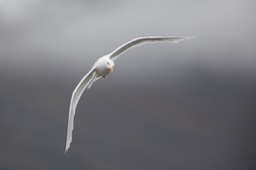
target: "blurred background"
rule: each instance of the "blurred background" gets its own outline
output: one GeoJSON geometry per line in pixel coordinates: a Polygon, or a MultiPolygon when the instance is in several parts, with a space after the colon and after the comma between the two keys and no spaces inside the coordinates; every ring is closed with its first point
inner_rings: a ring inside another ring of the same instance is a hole
{"type": "Polygon", "coordinates": [[[153,170],[157,169],[224,170],[252,170],[256,169],[255,159],[256,155],[255,117],[256,109],[256,35],[255,0],[156,0],[119,0],[0,0],[0,108],[1,112],[0,127],[0,170],[22,170],[33,169],[42,170],[59,169],[63,170],[76,169],[99,170],[153,170]],[[187,36],[196,35],[195,39],[176,44],[158,44],[143,46],[134,49],[124,54],[117,60],[113,74],[95,83],[93,87],[82,96],[76,112],[73,140],[69,153],[64,154],[70,97],[74,89],[82,77],[87,73],[98,58],[110,52],[120,45],[136,37],[149,35],[182,35],[187,36]]]}

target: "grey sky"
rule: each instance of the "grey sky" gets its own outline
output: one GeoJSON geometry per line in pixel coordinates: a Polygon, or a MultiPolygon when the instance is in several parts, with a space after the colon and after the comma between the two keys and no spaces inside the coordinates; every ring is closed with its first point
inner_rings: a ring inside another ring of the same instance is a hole
{"type": "Polygon", "coordinates": [[[199,170],[242,170],[254,170],[256,147],[255,129],[256,49],[255,31],[256,23],[255,1],[251,0],[129,0],[122,1],[112,0],[0,0],[0,76],[1,80],[0,97],[0,147],[0,169],[26,170],[30,169],[43,170],[49,169],[62,170],[77,169],[100,170],[182,169],[199,170]],[[72,144],[68,154],[64,155],[69,103],[72,92],[79,81],[90,69],[96,59],[110,52],[120,45],[135,37],[147,35],[197,35],[195,39],[177,44],[156,44],[138,47],[126,53],[117,60],[112,74],[95,83],[93,87],[82,96],[77,109],[72,144]]]}
{"type": "MultiPolygon", "coordinates": [[[[79,69],[88,70],[97,58],[113,50],[118,46],[127,41],[138,36],[153,35],[195,35],[198,37],[192,42],[185,42],[176,47],[171,44],[165,45],[156,45],[135,49],[124,56],[118,62],[134,64],[136,68],[140,62],[148,58],[157,58],[152,61],[159,64],[179,62],[176,60],[188,60],[185,62],[200,60],[216,67],[224,63],[225,67],[231,63],[237,65],[243,69],[253,69],[255,61],[255,50],[254,46],[255,42],[255,23],[253,6],[256,5],[254,1],[231,0],[219,1],[166,1],[162,0],[158,1],[86,1],[79,0],[71,1],[53,1],[25,0],[19,1],[15,0],[7,1],[2,0],[0,4],[1,27],[0,32],[1,38],[0,42],[1,54],[1,65],[2,69],[17,69],[16,71],[32,71],[42,73],[45,67],[52,72],[59,70],[70,68],[69,72],[79,69]]],[[[127,64],[122,64],[123,70],[128,70],[127,64]]],[[[8,70],[12,73],[16,70],[8,70]]]]}

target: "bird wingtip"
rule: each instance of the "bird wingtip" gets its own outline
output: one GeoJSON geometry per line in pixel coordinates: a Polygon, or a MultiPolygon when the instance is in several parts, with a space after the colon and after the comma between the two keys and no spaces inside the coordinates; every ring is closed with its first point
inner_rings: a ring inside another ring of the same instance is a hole
{"type": "Polygon", "coordinates": [[[65,149],[65,155],[67,153],[69,148],[67,146],[65,149]]]}
{"type": "Polygon", "coordinates": [[[65,154],[68,152],[70,145],[71,144],[67,142],[65,148],[65,154]]]}

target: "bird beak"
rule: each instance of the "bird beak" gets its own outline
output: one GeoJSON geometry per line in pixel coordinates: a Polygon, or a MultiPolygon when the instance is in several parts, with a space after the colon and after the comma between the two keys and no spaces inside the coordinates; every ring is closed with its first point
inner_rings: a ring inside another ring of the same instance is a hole
{"type": "Polygon", "coordinates": [[[113,67],[110,67],[108,68],[109,72],[113,72],[113,67]]]}

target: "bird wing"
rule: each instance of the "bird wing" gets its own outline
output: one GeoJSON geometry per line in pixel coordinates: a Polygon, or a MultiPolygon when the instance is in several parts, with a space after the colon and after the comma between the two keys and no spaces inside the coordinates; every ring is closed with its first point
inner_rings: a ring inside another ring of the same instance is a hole
{"type": "Polygon", "coordinates": [[[88,89],[90,89],[94,82],[95,82],[101,78],[103,77],[99,76],[96,75],[92,81],[90,83],[87,88],[88,89]]]}
{"type": "Polygon", "coordinates": [[[136,38],[120,46],[111,53],[109,54],[110,60],[111,58],[114,62],[116,60],[118,56],[119,56],[123,53],[132,48],[137,46],[149,43],[164,42],[178,43],[179,42],[188,39],[194,38],[195,37],[191,37],[173,36],[151,36],[147,37],[142,37],[136,38]]]}
{"type": "Polygon", "coordinates": [[[74,118],[76,109],[76,107],[83,92],[88,86],[96,77],[96,73],[93,67],[86,75],[85,75],[76,87],[72,94],[69,111],[69,115],[68,124],[67,134],[66,145],[65,152],[67,152],[69,148],[72,141],[72,134],[74,122],[74,118]]]}

